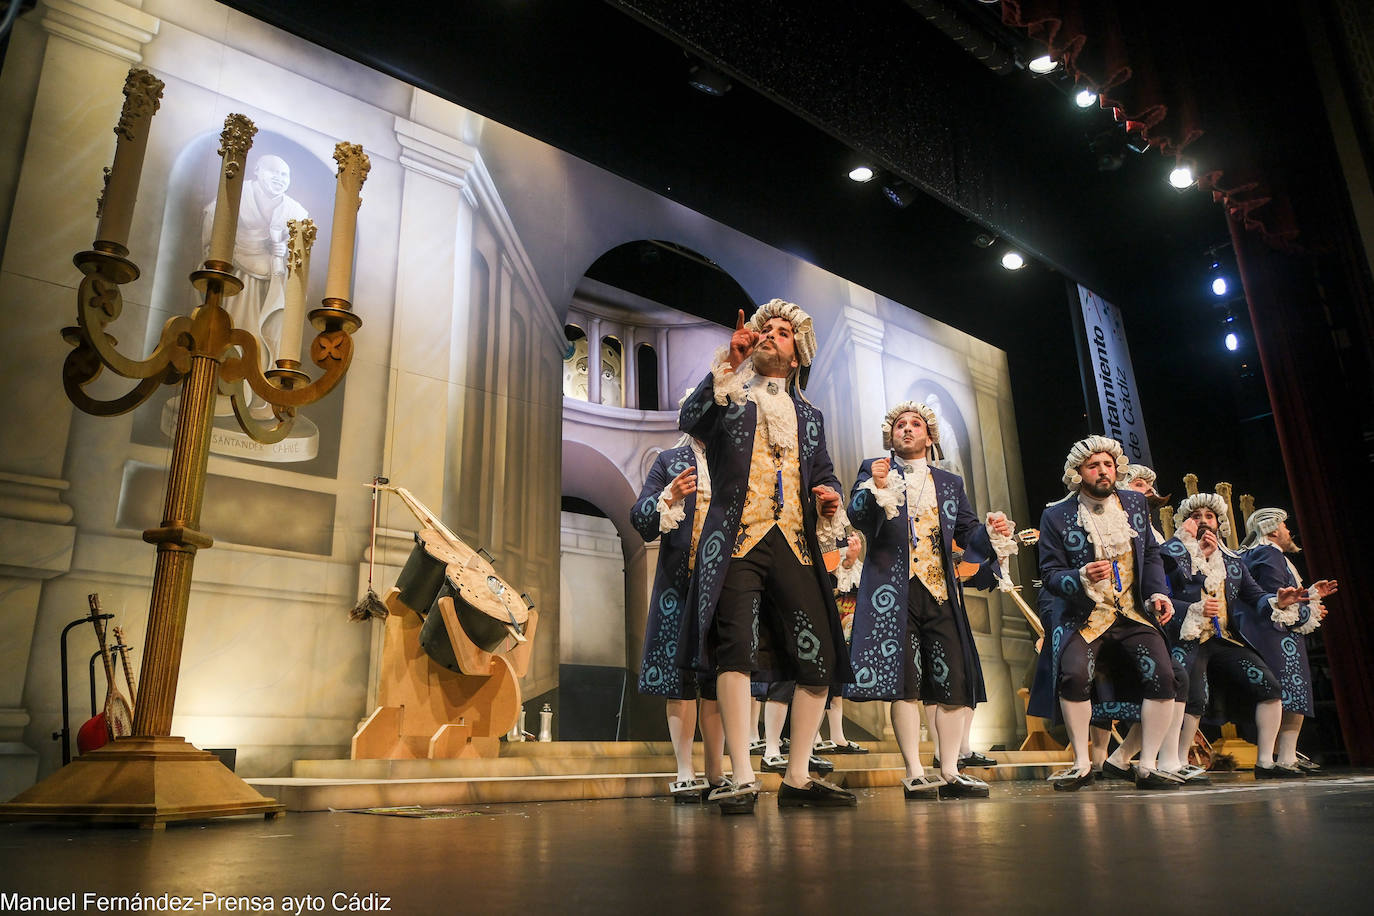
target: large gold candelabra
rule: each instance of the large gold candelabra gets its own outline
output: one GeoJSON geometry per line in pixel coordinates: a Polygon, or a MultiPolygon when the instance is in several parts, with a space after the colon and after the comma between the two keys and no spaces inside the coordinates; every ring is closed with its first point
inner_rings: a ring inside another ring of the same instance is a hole
{"type": "Polygon", "coordinates": [[[126,246],[151,118],[159,107],[163,84],[146,71],[134,69],[126,81],[115,156],[97,212],[101,223],[91,250],[75,255],[74,262],[84,275],[77,296],[77,324],[62,331],[73,348],[63,367],[64,390],[79,410],[109,417],[134,410],[163,385],[182,385],[162,522],[142,536],[158,549],[132,734],[80,757],[0,808],[2,818],[25,817],[162,826],[168,821],[256,813],[277,816],[284,806],[263,796],[224,767],[217,758],[170,734],[196,552],[214,543],[199,529],[217,395],[229,396],[238,425],[256,441],[271,444],[289,435],[299,409],[327,395],[346,375],[353,353],[352,335],[362,324],[348,303],[356,216],[370,161],[359,146],[340,142],[335,151],[338,173],[331,251],[325,299],[307,316],[318,333],[310,347],[310,359],[324,373],[313,381],[300,367],[299,350],[305,288],[315,228],[311,220],[291,221],[285,313],[279,359],[266,371],[260,366],[258,338],[234,325],[223,303],[244,288],[231,269],[245,162],[256,128],[244,115],[229,115],[220,138],[221,168],[208,258],[189,277],[203,301],[190,315],[168,319],[151,354],[139,361],[122,355],[107,328],[124,310],[120,287],[140,276],[126,246]],[[106,369],[135,383],[126,393],[109,399],[94,398],[87,389],[106,369]],[[244,385],[271,408],[271,417],[256,418],[245,401],[244,385]]]}

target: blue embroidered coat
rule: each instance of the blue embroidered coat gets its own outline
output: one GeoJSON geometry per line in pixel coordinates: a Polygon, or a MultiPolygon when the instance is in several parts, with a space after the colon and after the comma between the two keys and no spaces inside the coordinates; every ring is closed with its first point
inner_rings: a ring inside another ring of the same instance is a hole
{"type": "MultiPolygon", "coordinates": [[[[1314,713],[1310,666],[1305,636],[1294,631],[1310,623],[1310,607],[1302,602],[1298,606],[1298,620],[1289,627],[1270,620],[1268,626],[1264,625],[1262,608],[1256,625],[1248,637],[1278,680],[1282,689],[1283,710],[1311,717],[1314,713]]],[[[1281,549],[1272,543],[1263,542],[1242,553],[1240,558],[1261,590],[1275,593],[1281,588],[1298,586],[1281,549]]]]}
{"type": "MultiPolygon", "coordinates": [[[[712,484],[712,499],[698,544],[695,571],[689,590],[689,613],[678,666],[713,675],[715,668],[709,643],[716,607],[735,545],[748,486],[754,436],[758,420],[756,405],[747,399],[744,404],[717,405],[714,398],[713,377],[709,372],[680,408],[679,429],[705,443],[705,452],[712,484]]],[[[836,654],[836,669],[832,674],[832,684],[850,683],[853,678],[829,575],[825,569],[817,536],[818,515],[811,492],[812,486],[827,485],[842,493],[826,448],[822,413],[799,397],[794,389],[792,396],[798,424],[798,443],[804,532],[813,562],[811,570],[827,610],[827,617],[836,654]]],[[[787,680],[790,672],[782,670],[766,673],[769,680],[787,680]]]]}
{"type": "MultiPolygon", "coordinates": [[[[1264,631],[1275,626],[1270,618],[1269,599],[1275,596],[1257,584],[1238,555],[1221,546],[1226,576],[1224,590],[1231,632],[1245,645],[1264,658],[1258,647],[1264,631]]],[[[1189,645],[1181,640],[1181,630],[1189,605],[1201,599],[1205,581],[1205,572],[1195,569],[1187,547],[1175,536],[1164,543],[1161,552],[1176,612],[1169,625],[1175,659],[1182,660],[1189,645]]],[[[1230,721],[1248,722],[1253,712],[1254,700],[1231,689],[1229,682],[1209,677],[1208,706],[1205,720],[1211,723],[1230,721]]],[[[1307,608],[1301,606],[1298,626],[1307,621],[1307,608]]],[[[1263,677],[1256,671],[1251,671],[1250,678],[1263,677]]],[[[1190,670],[1190,677],[1197,676],[1190,670]]]]}
{"type": "MultiPolygon", "coordinates": [[[[903,646],[918,635],[908,631],[908,597],[911,547],[905,494],[894,518],[888,519],[871,491],[860,487],[872,477],[873,458],[862,463],[847,507],[850,521],[868,540],[852,631],[851,656],[856,680],[844,695],[857,700],[896,700],[904,696],[903,646]]],[[[936,489],[945,580],[960,637],[969,692],[981,703],[986,697],[981,668],[952,556],[952,542],[957,539],[964,552],[963,561],[981,566],[975,583],[984,588],[1001,574],[987,531],[968,502],[960,476],[932,466],[930,472],[936,489]]],[[[938,670],[931,675],[939,681],[941,674],[938,670]]]]}
{"type": "Polygon", "coordinates": [[[648,612],[638,688],[641,693],[683,699],[690,698],[692,691],[685,691],[677,660],[682,639],[684,610],[689,584],[689,560],[696,494],[689,494],[683,502],[685,517],[674,530],[660,535],[659,493],[687,468],[696,468],[695,456],[689,444],[666,450],[659,454],[631,511],[631,522],[647,543],[662,537],[648,612]]]}
{"type": "MultiPolygon", "coordinates": [[[[1068,637],[1086,623],[1094,605],[1082,588],[1079,570],[1085,565],[1097,559],[1094,545],[1078,521],[1079,498],[1075,492],[1046,507],[1041,516],[1038,555],[1042,594],[1038,602],[1046,634],[1042,647],[1028,707],[1028,713],[1053,721],[1062,721],[1057,693],[1061,649],[1068,637]]],[[[1147,601],[1152,594],[1169,594],[1158,545],[1151,529],[1146,496],[1131,490],[1116,490],[1131,527],[1139,535],[1132,540],[1135,574],[1132,592],[1137,607],[1147,619],[1155,619],[1153,607],[1147,601]]]]}

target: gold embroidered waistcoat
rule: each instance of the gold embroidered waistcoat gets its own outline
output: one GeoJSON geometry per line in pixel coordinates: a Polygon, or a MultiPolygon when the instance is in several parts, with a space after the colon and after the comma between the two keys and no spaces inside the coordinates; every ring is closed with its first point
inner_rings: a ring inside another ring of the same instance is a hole
{"type": "Polygon", "coordinates": [[[1090,643],[1109,629],[1119,614],[1135,622],[1153,626],[1136,605],[1133,593],[1135,574],[1133,550],[1128,550],[1115,558],[1120,578],[1120,590],[1111,576],[1105,581],[1110,590],[1107,600],[1099,603],[1094,607],[1086,623],[1079,631],[1085,641],[1090,643]]]}
{"type": "Polygon", "coordinates": [[[798,458],[793,451],[773,447],[768,438],[766,424],[760,419],[755,429],[748,488],[732,557],[741,557],[748,553],[771,528],[777,526],[801,564],[810,566],[812,562],[805,536],[802,507],[801,474],[798,458]],[[779,499],[779,472],[781,476],[781,503],[779,499]]]}

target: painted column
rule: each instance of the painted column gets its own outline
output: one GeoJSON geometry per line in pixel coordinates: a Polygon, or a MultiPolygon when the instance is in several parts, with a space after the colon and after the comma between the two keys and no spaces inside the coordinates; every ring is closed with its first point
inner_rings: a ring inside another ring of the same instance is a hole
{"type": "MultiPolygon", "coordinates": [[[[10,386],[0,404],[0,427],[10,432],[9,445],[0,455],[0,796],[9,798],[32,785],[38,777],[39,748],[52,758],[51,723],[33,721],[23,699],[44,583],[70,570],[76,533],[72,508],[62,500],[70,485],[64,477],[74,410],[63,391],[60,368],[70,349],[56,331],[74,316],[78,273],[71,263],[72,254],[90,248],[96,232],[95,204],[101,190],[103,169],[111,164],[116,142],[111,127],[119,120],[127,71],[143,61],[143,48],[158,33],[160,21],[132,4],[113,0],[50,0],[15,24],[8,55],[15,60],[42,57],[33,86],[6,88],[12,94],[30,93],[33,102],[24,151],[19,163],[0,166],[6,186],[19,188],[13,200],[0,273],[0,312],[6,316],[6,332],[0,336],[0,356],[9,378],[25,382],[10,386]],[[54,193],[54,163],[59,163],[69,190],[54,193]],[[72,137],[103,137],[99,143],[73,144],[72,137]]],[[[126,308],[134,312],[147,301],[147,279],[124,287],[126,308]]],[[[44,668],[56,657],[56,645],[37,654],[44,668]]],[[[134,246],[133,259],[145,261],[151,253],[134,246]]],[[[149,214],[146,208],[134,213],[145,225],[149,214]]]]}

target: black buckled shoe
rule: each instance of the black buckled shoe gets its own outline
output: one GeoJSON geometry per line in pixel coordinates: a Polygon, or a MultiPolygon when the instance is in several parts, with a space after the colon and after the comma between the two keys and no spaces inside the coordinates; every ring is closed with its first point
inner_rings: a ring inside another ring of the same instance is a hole
{"type": "Polygon", "coordinates": [[[823,779],[813,778],[805,788],[796,788],[785,782],[781,784],[778,795],[778,804],[779,808],[794,807],[857,807],[857,797],[853,793],[823,779]]]}
{"type": "Polygon", "coordinates": [[[833,762],[825,758],[813,754],[809,756],[808,767],[810,771],[826,774],[834,771],[835,767],[833,762]]]}
{"type": "Polygon", "coordinates": [[[944,779],[937,775],[927,774],[921,776],[902,779],[902,782],[905,799],[938,800],[939,796],[939,787],[944,784],[944,779]]]}
{"type": "Polygon", "coordinates": [[[1130,782],[1134,782],[1134,775],[1129,765],[1126,767],[1120,767],[1106,760],[1103,764],[1100,774],[1105,779],[1115,779],[1130,782]]]}
{"type": "Polygon", "coordinates": [[[1306,774],[1297,768],[1277,764],[1267,767],[1263,767],[1257,764],[1254,769],[1254,776],[1255,780],[1266,779],[1300,779],[1305,778],[1306,774]]]}
{"type": "Polygon", "coordinates": [[[945,778],[944,783],[938,788],[938,794],[940,799],[959,798],[989,798],[990,791],[989,786],[983,781],[977,778],[959,772],[953,779],[945,778]]]}
{"type": "Polygon", "coordinates": [[[778,755],[766,756],[761,759],[760,769],[764,772],[781,774],[786,772],[788,761],[786,756],[778,755]]]}
{"type": "Polygon", "coordinates": [[[1155,769],[1147,769],[1137,766],[1135,773],[1135,787],[1140,790],[1177,790],[1183,785],[1182,780],[1177,776],[1155,769]]]}
{"type": "Polygon", "coordinates": [[[958,761],[958,766],[960,770],[966,767],[993,767],[998,765],[998,761],[986,755],[977,752],[973,752],[966,756],[961,756],[958,761]]]}
{"type": "Polygon", "coordinates": [[[695,804],[700,802],[710,787],[706,779],[698,777],[691,780],[676,781],[670,784],[670,792],[676,804],[695,804]]]}
{"type": "Polygon", "coordinates": [[[870,751],[865,747],[854,742],[850,741],[843,744],[837,744],[830,752],[834,754],[866,754],[870,751]]]}
{"type": "Polygon", "coordinates": [[[723,785],[712,790],[707,798],[708,803],[717,805],[722,815],[749,814],[754,812],[760,787],[757,781],[742,785],[728,781],[723,785]]]}
{"type": "Polygon", "coordinates": [[[1067,768],[1051,775],[1048,780],[1056,791],[1076,791],[1085,786],[1090,785],[1095,781],[1096,775],[1089,765],[1081,769],[1074,767],[1067,768]]]}

